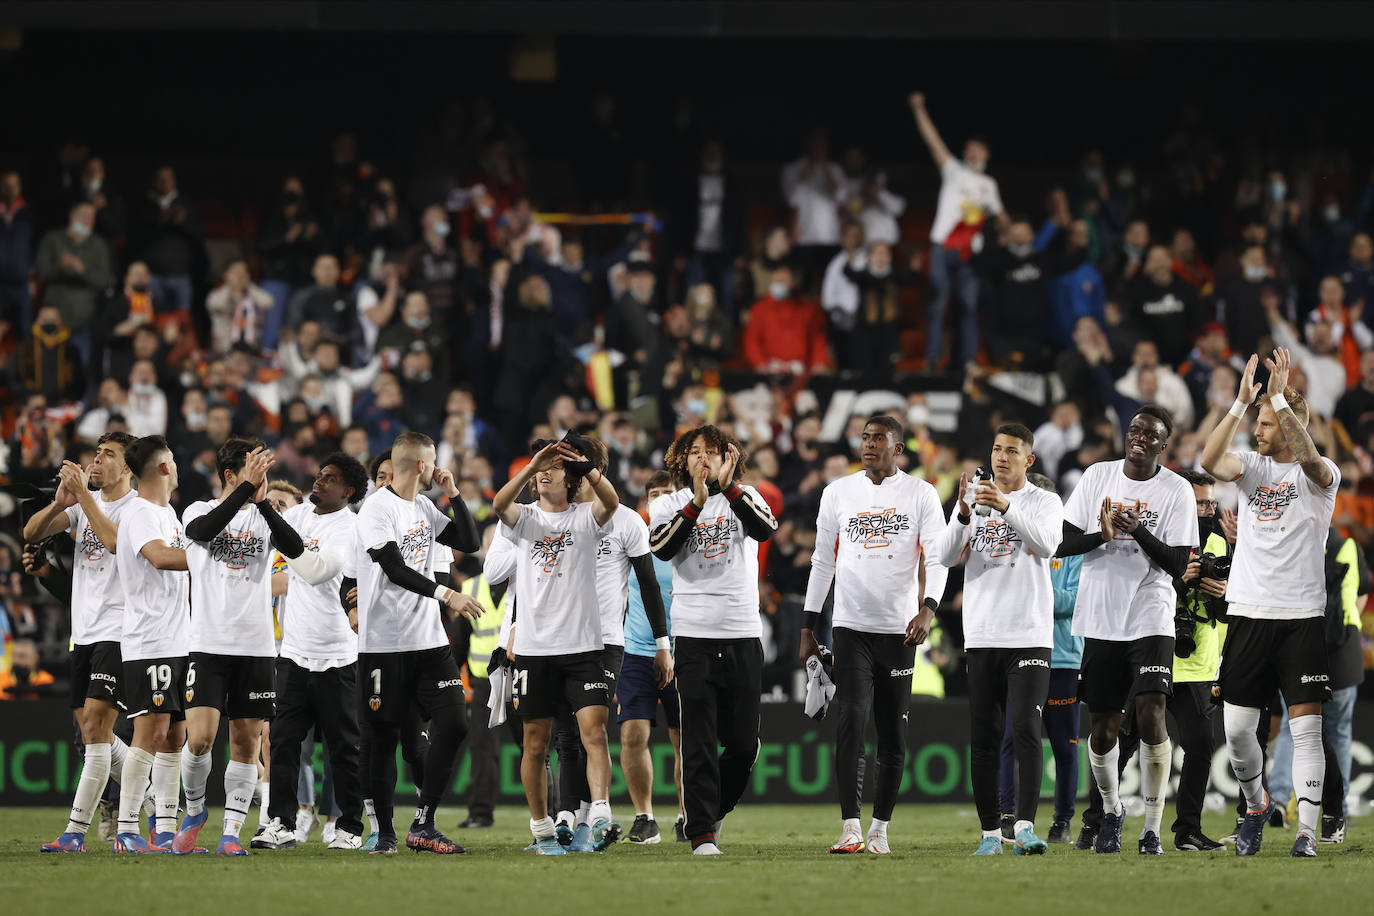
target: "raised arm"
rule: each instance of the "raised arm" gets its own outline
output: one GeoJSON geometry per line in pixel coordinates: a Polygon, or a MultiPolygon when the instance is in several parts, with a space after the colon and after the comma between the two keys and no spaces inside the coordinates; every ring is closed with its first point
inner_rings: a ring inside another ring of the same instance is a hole
{"type": "Polygon", "coordinates": [[[1265,364],[1270,372],[1269,387],[1270,405],[1274,410],[1289,447],[1308,479],[1322,489],[1330,488],[1334,478],[1329,466],[1322,459],[1304,423],[1296,415],[1288,404],[1284,396],[1291,364],[1290,352],[1285,348],[1276,348],[1273,359],[1266,359],[1265,364]]]}
{"type": "Polygon", "coordinates": [[[65,480],[61,480],[53,501],[28,519],[24,526],[23,533],[24,540],[31,543],[43,540],[67,530],[71,527],[65,511],[77,503],[77,495],[66,487],[65,480]]]}
{"type": "Polygon", "coordinates": [[[73,462],[64,461],[60,474],[63,482],[69,492],[75,491],[79,503],[93,532],[111,555],[117,552],[118,531],[117,526],[104,512],[100,505],[100,501],[88,487],[88,471],[73,462]]]}
{"type": "Polygon", "coordinates": [[[739,519],[747,536],[761,542],[768,540],[777,529],[777,522],[766,504],[760,499],[756,501],[741,485],[733,481],[733,475],[740,456],[735,446],[731,445],[723,459],[718,480],[722,494],[726,496],[733,514],[739,519]]]}
{"type": "Polygon", "coordinates": [[[1258,356],[1253,354],[1247,362],[1240,384],[1237,398],[1227,414],[1223,416],[1207,438],[1200,457],[1200,463],[1204,470],[1220,481],[1230,482],[1239,478],[1243,471],[1240,459],[1234,454],[1227,451],[1227,446],[1233,441],[1235,433],[1248,408],[1259,394],[1262,386],[1254,383],[1254,377],[1258,364],[1258,356]]]}
{"type": "Polygon", "coordinates": [[[550,466],[562,456],[558,452],[558,442],[551,442],[532,457],[531,461],[507,482],[495,496],[492,503],[493,513],[509,527],[514,528],[519,521],[521,512],[515,500],[536,473],[550,466]]]}
{"type": "Polygon", "coordinates": [[[952,157],[951,153],[941,138],[926,109],[924,93],[912,93],[909,98],[909,103],[914,115],[921,137],[926,144],[938,169],[943,171],[945,165],[952,157]]]}

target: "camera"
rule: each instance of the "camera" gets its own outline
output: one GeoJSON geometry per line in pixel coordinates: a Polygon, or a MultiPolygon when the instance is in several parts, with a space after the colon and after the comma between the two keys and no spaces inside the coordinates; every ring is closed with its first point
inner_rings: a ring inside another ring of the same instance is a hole
{"type": "Polygon", "coordinates": [[[1175,635],[1174,654],[1180,658],[1188,658],[1196,649],[1196,642],[1195,633],[1196,619],[1193,613],[1189,602],[1185,601],[1178,604],[1174,619],[1175,635]]]}
{"type": "MultiPolygon", "coordinates": [[[[972,483],[975,493],[978,487],[984,482],[989,482],[993,480],[993,475],[983,467],[977,467],[972,483]]],[[[977,515],[985,517],[991,515],[991,506],[983,505],[975,505],[974,510],[977,515]]]]}
{"type": "Polygon", "coordinates": [[[1232,562],[1231,555],[1216,555],[1204,553],[1197,558],[1200,566],[1200,574],[1199,579],[1207,578],[1219,581],[1228,580],[1232,562]]]}

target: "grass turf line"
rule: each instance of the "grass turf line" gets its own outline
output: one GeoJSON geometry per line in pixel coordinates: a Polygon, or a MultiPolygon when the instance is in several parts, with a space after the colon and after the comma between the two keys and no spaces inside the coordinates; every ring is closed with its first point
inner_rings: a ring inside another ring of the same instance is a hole
{"type": "MultiPolygon", "coordinates": [[[[1366,897],[1371,855],[1362,848],[1367,828],[1355,824],[1344,846],[1320,846],[1318,861],[1289,860],[1294,831],[1267,829],[1261,856],[1239,861],[1230,848],[1210,854],[1176,853],[1168,836],[1164,858],[1142,858],[1134,852],[1141,819],[1128,818],[1123,835],[1124,855],[1107,857],[1054,845],[1045,857],[969,858],[980,836],[971,807],[954,805],[899,807],[891,831],[892,856],[830,856],[826,849],[839,833],[839,816],[833,806],[744,806],[728,818],[722,837],[723,858],[702,859],[672,840],[672,819],[659,822],[666,839],[660,846],[634,847],[624,841],[604,854],[538,858],[521,850],[528,839],[527,811],[501,807],[492,829],[459,831],[454,826],[466,812],[443,808],[437,821],[450,837],[468,847],[468,856],[444,857],[401,851],[395,858],[324,849],[317,834],[297,851],[254,852],[250,858],[117,856],[96,840],[85,854],[39,854],[38,847],[60,833],[68,812],[54,808],[0,809],[0,897],[7,912],[44,914],[62,911],[147,914],[169,904],[193,913],[290,913],[403,909],[412,912],[484,910],[489,912],[586,911],[727,914],[872,912],[891,907],[941,913],[989,912],[989,907],[1014,907],[1017,914],[1101,911],[1113,914],[1224,913],[1239,907],[1269,913],[1339,911],[1366,897]]],[[[1208,814],[1203,827],[1214,837],[1229,832],[1230,818],[1208,814]]],[[[214,848],[221,812],[214,809],[201,842],[214,848]]],[[[627,830],[633,817],[626,807],[618,815],[627,830]]],[[[244,837],[257,826],[254,811],[244,837]]],[[[409,816],[398,808],[398,826],[409,816]]]]}

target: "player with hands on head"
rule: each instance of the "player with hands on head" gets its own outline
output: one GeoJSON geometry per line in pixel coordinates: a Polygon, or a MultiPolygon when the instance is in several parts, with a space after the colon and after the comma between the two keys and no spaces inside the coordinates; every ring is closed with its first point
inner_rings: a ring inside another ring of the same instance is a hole
{"type": "Polygon", "coordinates": [[[1270,373],[1266,393],[1254,379],[1260,357],[1252,355],[1246,365],[1235,403],[1208,436],[1200,459],[1204,468],[1219,480],[1236,483],[1241,493],[1234,558],[1229,583],[1228,634],[1218,679],[1228,751],[1248,807],[1236,837],[1236,855],[1256,855],[1273,803],[1263,785],[1263,752],[1257,737],[1258,719],[1277,689],[1287,705],[1293,742],[1293,783],[1298,789],[1299,832],[1291,851],[1293,857],[1314,857],[1325,769],[1322,742],[1322,703],[1330,698],[1328,660],[1323,625],[1327,600],[1324,551],[1341,475],[1334,461],[1321,455],[1307,430],[1309,411],[1305,398],[1288,384],[1292,357],[1281,347],[1263,362],[1270,373]],[[1257,451],[1238,454],[1226,451],[1238,427],[1258,398],[1258,412],[1253,425],[1257,451]]]}
{"type": "Polygon", "coordinates": [[[830,848],[830,853],[890,853],[887,831],[894,810],[906,756],[906,731],[916,647],[927,638],[948,574],[936,555],[936,544],[945,529],[940,500],[932,484],[899,471],[896,458],[906,449],[903,425],[887,415],[870,416],[861,433],[862,470],[829,483],[822,492],[817,520],[817,538],[805,599],[801,643],[802,660],[821,654],[816,634],[825,602],[834,582],[833,638],[835,697],[837,715],[836,771],[842,819],[841,837],[830,848]],[[871,713],[877,732],[876,785],[870,830],[863,835],[860,820],[865,760],[864,733],[871,713]]]}

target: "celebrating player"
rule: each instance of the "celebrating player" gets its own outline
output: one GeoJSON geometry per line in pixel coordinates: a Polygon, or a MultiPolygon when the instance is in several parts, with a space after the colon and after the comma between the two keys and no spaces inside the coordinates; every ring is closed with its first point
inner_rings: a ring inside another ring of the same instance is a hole
{"type": "Polygon", "coordinates": [[[71,604],[71,629],[73,645],[71,698],[85,747],[85,760],[66,829],[57,840],[40,848],[45,852],[84,852],[84,838],[108,781],[124,763],[128,748],[113,732],[118,715],[119,687],[122,665],[119,643],[123,627],[124,597],[115,559],[118,522],[125,508],[139,496],[131,488],[130,474],[125,461],[125,449],[135,440],[125,432],[105,433],[98,441],[88,478],[80,467],[70,462],[64,463],[53,502],[31,518],[24,528],[25,541],[37,542],[67,530],[76,535],[71,604]],[[96,500],[91,487],[100,493],[96,500]]]}
{"type": "Polygon", "coordinates": [[[889,416],[873,416],[865,423],[861,441],[862,470],[829,483],[822,493],[816,525],[816,547],[806,593],[800,651],[803,660],[820,653],[815,633],[833,579],[835,583],[833,642],[837,712],[836,775],[843,821],[840,839],[830,847],[830,853],[890,853],[887,832],[901,782],[906,753],[906,727],[916,649],[929,634],[948,573],[937,558],[936,545],[945,527],[938,494],[930,483],[898,471],[895,458],[905,449],[903,426],[889,416]],[[866,837],[861,831],[860,814],[865,759],[864,734],[871,707],[877,732],[876,781],[872,823],[866,837]]]}
{"type": "Polygon", "coordinates": [[[655,556],[673,563],[675,666],[681,705],[686,832],[696,855],[718,855],[721,823],[741,798],[757,755],[763,658],[758,585],[758,543],[770,538],[778,525],[758,492],[739,483],[746,457],[738,441],[709,424],[680,434],[664,458],[680,489],[657,500],[651,510],[651,548],[655,556]]]}
{"type": "Polygon", "coordinates": [[[1043,768],[1041,712],[1048,696],[1054,632],[1054,599],[1050,564],[1062,536],[1064,511],[1057,496],[1028,483],[1025,474],[1034,461],[1032,432],[1023,425],[1013,423],[997,428],[991,456],[993,478],[978,480],[971,494],[967,475],[961,477],[957,503],[939,547],[940,561],[951,565],[966,557],[963,614],[968,665],[972,744],[971,778],[983,836],[975,855],[1001,854],[999,787],[1000,748],[1009,706],[1016,771],[1014,846],[1016,854],[1043,854],[1048,845],[1033,832],[1043,768]],[[970,498],[981,510],[975,519],[970,510],[970,498]]]}
{"type": "Polygon", "coordinates": [[[1254,382],[1259,356],[1249,358],[1234,405],[1208,437],[1201,457],[1204,468],[1220,480],[1235,481],[1245,498],[1240,505],[1235,553],[1229,586],[1229,628],[1220,666],[1219,682],[1228,750],[1249,809],[1236,835],[1236,855],[1254,855],[1260,850],[1263,828],[1274,806],[1263,786],[1263,755],[1256,734],[1260,711],[1279,689],[1287,705],[1293,742],[1293,785],[1298,788],[1299,832],[1291,851],[1293,857],[1316,857],[1316,834],[1324,776],[1321,705],[1330,693],[1323,619],[1326,605],[1325,542],[1340,481],[1338,466],[1319,454],[1306,428],[1309,414],[1306,400],[1287,384],[1292,360],[1286,349],[1275,349],[1273,358],[1264,360],[1271,376],[1255,422],[1256,453],[1238,454],[1225,451],[1242,419],[1263,388],[1254,382]]]}
{"type": "Polygon", "coordinates": [[[1165,698],[1172,690],[1174,580],[1184,573],[1192,549],[1198,546],[1198,527],[1192,488],[1183,478],[1158,464],[1172,430],[1172,420],[1163,408],[1146,404],[1130,420],[1125,433],[1126,455],[1122,460],[1100,462],[1087,469],[1067,502],[1061,556],[1084,555],[1072,634],[1085,637],[1081,674],[1081,695],[1089,707],[1091,727],[1089,760],[1104,799],[1104,813],[1094,849],[1099,853],[1120,853],[1124,809],[1118,797],[1118,738],[1128,697],[1135,696],[1136,723],[1141,739],[1141,785],[1147,811],[1137,850],[1143,854],[1163,854],[1159,838],[1172,751],[1165,724],[1165,698]]]}

